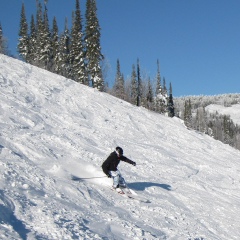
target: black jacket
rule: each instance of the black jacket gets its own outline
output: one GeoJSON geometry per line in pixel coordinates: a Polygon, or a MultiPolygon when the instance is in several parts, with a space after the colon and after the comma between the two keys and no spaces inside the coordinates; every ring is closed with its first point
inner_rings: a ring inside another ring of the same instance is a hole
{"type": "Polygon", "coordinates": [[[103,162],[102,167],[103,171],[107,176],[109,173],[109,171],[117,171],[117,167],[121,160],[122,161],[126,162],[130,164],[136,165],[136,163],[126,157],[122,155],[123,156],[118,156],[116,152],[115,151],[111,153],[107,159],[103,162]]]}

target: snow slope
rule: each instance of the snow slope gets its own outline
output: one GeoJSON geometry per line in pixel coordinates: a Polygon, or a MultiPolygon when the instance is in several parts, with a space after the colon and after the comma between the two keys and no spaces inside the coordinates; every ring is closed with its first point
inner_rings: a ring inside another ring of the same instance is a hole
{"type": "Polygon", "coordinates": [[[202,134],[187,129],[178,118],[172,119],[129,104],[119,99],[51,73],[5,56],[0,55],[0,129],[0,239],[79,239],[150,240],[154,239],[199,240],[240,239],[240,152],[222,143],[202,134]],[[101,170],[101,163],[117,145],[122,147],[126,156],[137,162],[137,167],[122,162],[119,168],[131,188],[140,196],[149,199],[151,203],[144,203],[124,197],[110,190],[111,180],[105,177],[101,170]],[[71,181],[71,175],[78,177],[79,181],[71,181]]]}
{"type": "Polygon", "coordinates": [[[220,105],[215,104],[211,104],[206,107],[206,111],[207,109],[210,113],[214,113],[218,112],[220,114],[225,115],[229,115],[233,122],[236,124],[240,125],[240,104],[235,104],[229,107],[227,107],[220,105]]]}

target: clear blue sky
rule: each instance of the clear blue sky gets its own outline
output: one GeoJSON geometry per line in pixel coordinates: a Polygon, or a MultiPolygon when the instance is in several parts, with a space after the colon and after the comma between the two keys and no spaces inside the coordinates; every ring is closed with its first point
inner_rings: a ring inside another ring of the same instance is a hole
{"type": "MultiPolygon", "coordinates": [[[[157,70],[157,59],[159,59],[161,76],[166,78],[167,88],[172,82],[173,96],[200,95],[213,95],[227,93],[240,93],[240,0],[97,0],[98,16],[101,29],[101,40],[102,52],[110,65],[108,72],[108,83],[114,81],[116,70],[116,60],[120,60],[121,70],[126,80],[131,74],[132,64],[136,64],[137,58],[139,58],[143,78],[146,75],[153,79],[157,70]]],[[[0,20],[4,34],[8,39],[9,50],[15,55],[19,28],[21,5],[24,1],[29,24],[31,14],[36,14],[36,5],[34,0],[0,0],[0,20]]],[[[75,0],[48,0],[48,11],[50,24],[55,15],[61,32],[63,30],[65,17],[69,18],[69,28],[71,24],[71,14],[75,7],[75,0]]],[[[85,14],[85,0],[80,0],[80,5],[83,18],[85,14]]]]}

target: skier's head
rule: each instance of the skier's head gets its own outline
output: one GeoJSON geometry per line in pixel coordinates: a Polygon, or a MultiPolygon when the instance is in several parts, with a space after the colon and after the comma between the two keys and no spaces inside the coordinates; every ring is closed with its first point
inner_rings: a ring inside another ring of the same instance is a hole
{"type": "Polygon", "coordinates": [[[116,147],[116,151],[119,156],[122,156],[123,154],[123,149],[120,147],[116,147]]]}

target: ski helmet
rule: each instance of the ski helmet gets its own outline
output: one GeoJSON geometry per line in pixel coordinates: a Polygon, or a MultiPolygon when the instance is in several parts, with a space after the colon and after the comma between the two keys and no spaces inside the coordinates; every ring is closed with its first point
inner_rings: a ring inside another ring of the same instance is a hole
{"type": "Polygon", "coordinates": [[[118,155],[123,155],[123,149],[120,147],[116,147],[116,151],[120,154],[118,155]]]}

